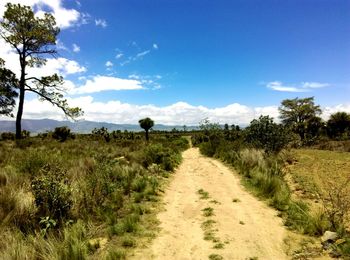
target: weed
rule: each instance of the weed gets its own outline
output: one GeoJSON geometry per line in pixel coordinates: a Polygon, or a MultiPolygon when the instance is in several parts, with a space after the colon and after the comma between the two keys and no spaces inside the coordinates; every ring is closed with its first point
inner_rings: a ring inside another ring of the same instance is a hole
{"type": "Polygon", "coordinates": [[[134,247],[136,246],[136,242],[135,239],[131,238],[133,237],[126,236],[128,237],[123,237],[122,240],[122,246],[125,247],[134,247]]]}
{"type": "Polygon", "coordinates": [[[210,260],[220,260],[224,259],[221,255],[215,254],[210,254],[209,257],[210,260]]]}
{"type": "Polygon", "coordinates": [[[236,198],[235,198],[231,201],[235,203],[240,202],[240,199],[236,198]]]}
{"type": "Polygon", "coordinates": [[[208,229],[213,227],[213,225],[217,222],[211,219],[209,219],[205,221],[201,224],[202,229],[208,229]]]}
{"type": "Polygon", "coordinates": [[[213,216],[214,214],[214,209],[210,207],[206,207],[208,208],[204,208],[202,211],[203,213],[203,216],[208,217],[213,216]]]}
{"type": "Polygon", "coordinates": [[[118,249],[114,249],[110,251],[109,250],[108,256],[107,254],[106,260],[119,260],[126,259],[126,252],[123,250],[118,249]]]}
{"type": "Polygon", "coordinates": [[[206,191],[202,189],[200,189],[196,192],[200,195],[200,199],[209,199],[209,193],[206,191]]]}
{"type": "Polygon", "coordinates": [[[241,221],[239,221],[239,224],[244,225],[245,225],[245,222],[241,221]]]}
{"type": "Polygon", "coordinates": [[[223,249],[225,245],[224,244],[224,243],[219,242],[217,243],[212,247],[215,249],[223,249]]]}

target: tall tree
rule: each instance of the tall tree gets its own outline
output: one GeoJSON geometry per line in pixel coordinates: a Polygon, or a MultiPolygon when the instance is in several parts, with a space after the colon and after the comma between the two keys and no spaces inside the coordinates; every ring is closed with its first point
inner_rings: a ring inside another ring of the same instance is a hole
{"type": "Polygon", "coordinates": [[[345,112],[337,112],[333,114],[332,114],[327,122],[327,130],[328,134],[331,138],[335,138],[342,137],[347,131],[349,135],[350,133],[350,114],[345,112]]]}
{"type": "Polygon", "coordinates": [[[3,19],[0,23],[0,35],[15,51],[19,57],[20,68],[19,79],[16,79],[16,87],[19,92],[18,110],[16,120],[16,138],[21,138],[21,121],[23,113],[23,107],[26,92],[34,92],[43,101],[47,101],[62,109],[67,116],[73,118],[79,116],[83,113],[80,108],[70,108],[67,103],[67,100],[63,98],[63,93],[64,89],[62,88],[63,78],[56,74],[41,77],[27,76],[27,67],[40,67],[46,64],[46,58],[50,55],[54,55],[57,53],[55,48],[56,38],[60,30],[56,25],[55,19],[50,13],[45,13],[43,18],[35,17],[31,7],[8,3],[4,15],[3,19]]]}
{"type": "Polygon", "coordinates": [[[144,129],[145,131],[145,135],[146,141],[149,141],[149,131],[154,125],[154,121],[151,119],[147,117],[148,118],[146,118],[139,120],[140,127],[144,129]]]}
{"type": "Polygon", "coordinates": [[[293,131],[299,135],[302,141],[304,141],[305,137],[308,132],[308,128],[311,122],[314,122],[316,117],[321,114],[320,106],[314,104],[314,97],[304,98],[286,99],[281,102],[281,106],[279,107],[280,117],[284,124],[291,127],[293,131]]]}
{"type": "Polygon", "coordinates": [[[14,74],[9,70],[3,67],[5,62],[0,57],[0,115],[10,116],[13,117],[12,111],[15,105],[15,98],[19,95],[16,91],[16,87],[18,84],[17,80],[14,74]]]}

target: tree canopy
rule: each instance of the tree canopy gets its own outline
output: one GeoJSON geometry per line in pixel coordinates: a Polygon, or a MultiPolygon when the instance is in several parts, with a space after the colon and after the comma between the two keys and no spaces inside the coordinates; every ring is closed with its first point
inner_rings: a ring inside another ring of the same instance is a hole
{"type": "Polygon", "coordinates": [[[15,105],[15,99],[18,95],[17,91],[16,93],[16,88],[18,84],[17,80],[14,74],[9,70],[3,67],[5,62],[0,58],[0,114],[2,115],[9,116],[13,116],[12,112],[15,105]]]}
{"type": "Polygon", "coordinates": [[[139,121],[140,127],[144,129],[145,131],[145,135],[147,142],[149,139],[149,134],[148,134],[150,129],[154,126],[154,121],[148,117],[140,120],[139,121]]]}
{"type": "MultiPolygon", "coordinates": [[[[11,87],[19,92],[18,110],[16,120],[16,138],[21,138],[21,121],[23,113],[24,98],[26,92],[31,92],[37,94],[40,100],[47,101],[63,110],[68,117],[74,118],[82,114],[81,108],[69,108],[67,101],[63,96],[64,88],[62,88],[63,78],[56,74],[38,77],[27,75],[27,67],[42,67],[46,62],[48,57],[57,53],[54,47],[56,43],[56,38],[60,30],[56,25],[55,18],[50,13],[45,13],[43,18],[36,17],[31,7],[8,3],[4,15],[3,19],[0,23],[0,36],[12,47],[19,57],[20,68],[19,79],[15,77],[15,73],[7,69],[3,69],[12,80],[7,87],[11,87]]],[[[2,89],[7,83],[7,78],[3,76],[0,79],[2,89]]],[[[6,110],[13,108],[14,104],[10,98],[10,104],[6,110]]]]}
{"type": "Polygon", "coordinates": [[[327,123],[328,133],[329,136],[333,138],[339,138],[344,136],[342,135],[350,135],[350,114],[345,112],[338,112],[331,115],[327,123]]]}
{"type": "Polygon", "coordinates": [[[322,113],[321,112],[320,106],[314,104],[314,97],[309,97],[307,98],[302,98],[286,99],[281,102],[281,106],[279,107],[280,117],[283,123],[284,124],[291,127],[292,130],[299,135],[303,142],[310,128],[311,124],[314,126],[316,121],[321,121],[315,118],[322,113]]]}

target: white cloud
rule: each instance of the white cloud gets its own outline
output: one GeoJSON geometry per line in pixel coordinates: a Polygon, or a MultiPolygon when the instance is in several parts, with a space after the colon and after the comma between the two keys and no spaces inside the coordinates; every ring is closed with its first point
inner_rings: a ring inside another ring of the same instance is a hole
{"type": "Polygon", "coordinates": [[[114,64],[110,61],[107,61],[105,64],[106,67],[112,67],[113,65],[114,64]]]}
{"type": "Polygon", "coordinates": [[[317,88],[321,88],[330,86],[330,84],[328,83],[311,82],[303,82],[301,85],[302,88],[311,89],[317,88]]]}
{"type": "Polygon", "coordinates": [[[322,113],[321,117],[325,120],[328,120],[331,114],[333,114],[337,112],[345,112],[350,113],[350,103],[348,104],[340,104],[333,106],[327,106],[323,108],[322,109],[322,113]]]}
{"type": "Polygon", "coordinates": [[[114,57],[117,59],[119,59],[123,57],[123,53],[119,53],[114,57]]]}
{"type": "MultiPolygon", "coordinates": [[[[203,106],[196,106],[183,102],[179,102],[166,106],[158,106],[150,104],[140,105],[126,103],[116,100],[112,100],[104,102],[97,101],[91,96],[81,96],[76,98],[68,97],[67,99],[70,106],[77,106],[82,108],[84,112],[84,119],[87,120],[104,122],[136,124],[140,118],[147,117],[151,117],[157,124],[176,125],[196,125],[206,117],[212,122],[244,125],[248,125],[250,121],[257,118],[261,115],[269,115],[273,117],[278,121],[278,106],[251,107],[237,103],[234,103],[223,107],[211,108],[203,106]]],[[[25,100],[24,118],[49,118],[59,120],[65,119],[62,111],[47,102],[41,102],[36,99],[25,100]]],[[[350,103],[348,104],[342,104],[330,107],[325,107],[322,117],[327,120],[330,114],[340,111],[344,111],[350,113],[350,103]]]]}
{"type": "Polygon", "coordinates": [[[77,87],[74,88],[69,91],[70,94],[79,94],[94,93],[103,91],[114,90],[116,91],[121,90],[136,90],[145,88],[141,85],[141,82],[133,79],[123,79],[115,77],[98,75],[96,76],[95,76],[91,79],[86,80],[85,84],[81,86],[77,87]]]}
{"type": "Polygon", "coordinates": [[[56,41],[56,47],[59,51],[60,50],[68,51],[68,48],[63,44],[65,43],[61,42],[58,38],[56,41]]]}
{"type": "Polygon", "coordinates": [[[75,53],[80,52],[80,48],[77,44],[73,43],[72,48],[73,46],[73,52],[77,52],[75,53]]]}
{"type": "Polygon", "coordinates": [[[158,49],[158,45],[155,43],[154,42],[153,47],[154,49],[158,49]]]}
{"type": "Polygon", "coordinates": [[[135,60],[139,58],[141,58],[146,55],[150,53],[150,50],[148,50],[138,53],[137,54],[135,58],[133,59],[135,60]]]}
{"type": "Polygon", "coordinates": [[[104,28],[107,27],[107,23],[106,20],[102,19],[95,19],[95,24],[96,26],[100,26],[104,28]]]}
{"type": "MultiPolygon", "coordinates": [[[[71,107],[77,106],[82,108],[84,112],[84,120],[101,121],[117,123],[123,123],[136,124],[140,118],[146,117],[150,117],[157,123],[172,125],[196,125],[206,117],[212,122],[247,125],[252,119],[260,117],[260,113],[266,114],[270,113],[274,114],[278,113],[277,107],[254,108],[235,103],[224,107],[215,108],[211,109],[204,106],[194,106],[184,102],[179,102],[166,106],[156,106],[151,104],[145,105],[138,105],[125,103],[115,100],[104,102],[95,101],[92,96],[84,96],[80,97],[67,99],[71,107]]],[[[62,111],[48,103],[43,103],[35,99],[25,101],[24,118],[49,118],[59,120],[65,119],[62,111]]]]}
{"type": "MultiPolygon", "coordinates": [[[[51,75],[52,74],[57,73],[63,76],[78,73],[85,72],[86,68],[75,61],[60,57],[56,59],[54,58],[48,58],[46,63],[43,67],[37,68],[28,68],[27,72],[29,76],[34,76],[38,77],[51,75]]],[[[18,55],[13,50],[1,37],[0,39],[0,57],[4,59],[6,63],[5,64],[6,67],[14,72],[19,77],[20,71],[20,67],[18,59],[18,55]]]]}
{"type": "Polygon", "coordinates": [[[69,60],[61,57],[56,59],[52,58],[48,59],[46,64],[44,67],[40,68],[28,68],[28,75],[34,75],[38,77],[43,76],[50,75],[56,73],[60,75],[65,76],[73,74],[85,72],[86,68],[82,66],[80,66],[77,62],[73,60],[69,60]]]}
{"type": "Polygon", "coordinates": [[[279,81],[274,81],[272,82],[268,82],[266,85],[266,87],[271,89],[273,90],[285,92],[309,92],[313,90],[313,89],[327,87],[331,85],[327,83],[311,82],[303,82],[297,86],[288,86],[279,81]]]}
{"type": "Polygon", "coordinates": [[[132,74],[127,77],[129,78],[134,79],[138,79],[136,80],[140,79],[140,76],[135,74],[132,74]]]}
{"type": "Polygon", "coordinates": [[[52,13],[56,19],[57,25],[62,29],[68,28],[78,24],[81,17],[81,14],[77,10],[73,9],[68,9],[63,7],[62,0],[5,0],[0,2],[0,16],[3,17],[3,14],[6,9],[5,5],[7,2],[25,5],[33,7],[37,10],[36,15],[40,17],[45,12],[49,8],[52,13]]]}

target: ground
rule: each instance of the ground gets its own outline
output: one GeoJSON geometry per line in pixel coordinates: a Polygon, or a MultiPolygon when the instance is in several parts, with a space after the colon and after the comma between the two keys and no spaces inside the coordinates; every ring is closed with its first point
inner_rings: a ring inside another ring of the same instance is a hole
{"type": "Polygon", "coordinates": [[[268,259],[287,259],[285,252],[285,241],[288,231],[283,227],[281,218],[277,217],[277,212],[269,207],[263,202],[258,200],[241,186],[239,178],[228,168],[219,161],[202,156],[197,148],[191,148],[183,153],[183,162],[176,172],[164,195],[164,210],[158,215],[161,230],[158,236],[146,247],[135,252],[131,259],[223,259],[268,259]]]}

